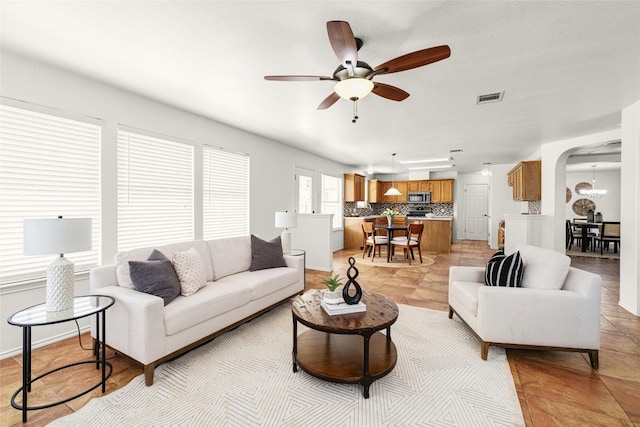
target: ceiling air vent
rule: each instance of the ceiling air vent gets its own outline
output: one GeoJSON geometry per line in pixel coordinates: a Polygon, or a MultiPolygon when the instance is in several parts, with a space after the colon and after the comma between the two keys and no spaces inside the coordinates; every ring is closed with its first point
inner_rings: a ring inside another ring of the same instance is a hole
{"type": "Polygon", "coordinates": [[[504,91],[501,92],[481,95],[480,94],[477,98],[477,105],[494,102],[498,102],[502,101],[504,93],[504,91]]]}

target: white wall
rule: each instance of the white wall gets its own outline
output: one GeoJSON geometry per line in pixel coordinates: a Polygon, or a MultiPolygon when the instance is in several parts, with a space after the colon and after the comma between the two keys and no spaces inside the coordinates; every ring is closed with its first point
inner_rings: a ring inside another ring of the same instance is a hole
{"type": "MultiPolygon", "coordinates": [[[[34,60],[12,52],[2,51],[0,66],[0,95],[73,113],[99,118],[103,121],[101,161],[102,165],[102,238],[101,257],[102,263],[111,263],[117,248],[116,132],[119,123],[192,141],[198,146],[206,143],[249,154],[251,167],[250,192],[250,228],[252,233],[267,237],[274,237],[282,232],[274,227],[274,211],[293,209],[294,166],[307,167],[319,172],[340,177],[350,169],[345,166],[262,137],[175,108],[34,60]]],[[[0,318],[5,319],[15,311],[44,301],[44,285],[40,283],[0,290],[0,318]]],[[[21,345],[21,330],[2,321],[1,328],[0,358],[19,350],[21,345]]],[[[53,327],[33,328],[33,344],[43,343],[46,339],[69,332],[74,325],[68,323],[53,327]]],[[[84,280],[77,284],[76,295],[88,293],[88,282],[84,280]]],[[[201,229],[196,229],[196,238],[201,237],[201,229]]]]}
{"type": "Polygon", "coordinates": [[[640,101],[622,111],[622,152],[621,191],[623,196],[621,202],[621,248],[620,253],[621,257],[620,276],[620,306],[640,317],[640,261],[640,194],[640,101]]]}
{"type": "MultiPolygon", "coordinates": [[[[595,212],[601,212],[603,216],[603,221],[620,221],[620,205],[621,201],[620,194],[620,170],[606,170],[598,171],[596,167],[596,189],[606,189],[607,193],[604,196],[590,199],[595,203],[596,207],[595,212]]],[[[576,214],[571,207],[575,201],[586,197],[576,193],[575,188],[576,184],[583,182],[591,183],[593,175],[591,171],[582,171],[578,172],[566,172],[566,186],[572,191],[572,198],[565,205],[566,219],[570,219],[586,216],[576,214]]]]}

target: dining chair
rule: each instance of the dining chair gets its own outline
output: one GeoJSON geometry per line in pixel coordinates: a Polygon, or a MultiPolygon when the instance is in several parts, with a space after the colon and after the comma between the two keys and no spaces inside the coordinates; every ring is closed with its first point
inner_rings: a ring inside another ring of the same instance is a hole
{"type": "Polygon", "coordinates": [[[387,247],[388,243],[388,239],[387,236],[382,236],[376,235],[373,222],[367,221],[362,223],[363,239],[363,254],[362,258],[364,259],[368,251],[371,253],[371,260],[373,261],[375,257],[375,252],[376,246],[378,249],[378,256],[381,256],[381,247],[387,247]]]}
{"type": "MultiPolygon", "coordinates": [[[[572,229],[573,234],[575,238],[577,245],[582,246],[582,227],[589,223],[587,218],[573,218],[572,229]]],[[[587,249],[595,250],[595,244],[594,240],[597,235],[597,233],[590,231],[592,229],[588,227],[587,230],[587,244],[586,242],[587,249]]]]}
{"type": "Polygon", "coordinates": [[[599,243],[600,250],[600,254],[603,255],[603,250],[606,243],[608,249],[610,241],[614,243],[614,253],[618,253],[618,247],[620,243],[620,222],[603,222],[601,225],[599,234],[595,238],[595,242],[599,243]]]}
{"type": "Polygon", "coordinates": [[[417,248],[420,261],[422,264],[421,243],[421,238],[423,233],[424,225],[421,221],[420,223],[410,223],[408,224],[406,236],[401,236],[395,237],[391,240],[392,248],[392,252],[391,256],[393,259],[393,254],[396,246],[403,248],[404,254],[410,265],[411,265],[411,260],[415,258],[413,251],[414,248],[417,248]]]}
{"type": "Polygon", "coordinates": [[[576,232],[573,225],[568,218],[566,221],[566,250],[570,250],[574,242],[576,243],[576,246],[581,247],[581,235],[576,232]]]}

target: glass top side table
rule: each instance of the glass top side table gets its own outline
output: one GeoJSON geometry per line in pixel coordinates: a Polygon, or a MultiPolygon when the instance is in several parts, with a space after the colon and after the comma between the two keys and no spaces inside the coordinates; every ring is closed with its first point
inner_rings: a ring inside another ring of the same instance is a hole
{"type": "Polygon", "coordinates": [[[47,312],[45,303],[29,307],[15,313],[9,317],[8,323],[23,328],[23,385],[12,395],[11,404],[15,409],[22,410],[22,421],[27,422],[27,411],[43,409],[62,404],[86,394],[101,385],[103,394],[106,389],[106,381],[112,373],[112,365],[106,361],[106,347],[104,342],[106,334],[106,310],[114,304],[114,297],[100,295],[74,296],[74,306],[67,310],[56,312],[47,312]],[[77,320],[92,315],[96,315],[96,337],[93,350],[95,360],[83,361],[74,363],[53,369],[35,378],[31,378],[31,355],[32,351],[31,334],[31,328],[35,326],[42,326],[77,320]],[[78,365],[95,363],[97,369],[101,369],[101,381],[82,392],[64,400],[37,406],[28,406],[28,394],[31,390],[32,383],[52,373],[78,365]],[[22,397],[22,404],[17,403],[16,398],[20,393],[22,397]]]}

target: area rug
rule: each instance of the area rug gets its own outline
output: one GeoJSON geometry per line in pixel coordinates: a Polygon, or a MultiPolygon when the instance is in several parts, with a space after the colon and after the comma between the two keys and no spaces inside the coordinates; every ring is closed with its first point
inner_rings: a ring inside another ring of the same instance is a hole
{"type": "Polygon", "coordinates": [[[291,306],[284,304],[199,348],[173,361],[156,368],[154,385],[146,388],[143,375],[133,379],[127,386],[109,395],[92,400],[79,411],[53,422],[54,426],[251,426],[525,426],[504,349],[491,347],[487,361],[481,361],[479,342],[457,318],[449,320],[446,313],[399,304],[399,319],[392,327],[391,334],[398,350],[397,364],[392,372],[372,384],[369,399],[364,399],[360,385],[330,383],[315,378],[302,371],[293,374],[291,357],[292,343],[291,306]]]}
{"type": "Polygon", "coordinates": [[[363,259],[361,255],[355,257],[357,263],[356,266],[365,265],[374,267],[397,268],[413,268],[429,266],[434,264],[435,260],[423,255],[421,264],[417,253],[416,255],[416,259],[412,261],[411,266],[408,262],[402,255],[396,255],[391,262],[387,262],[384,252],[381,257],[376,256],[372,261],[371,257],[366,257],[363,259]]]}

